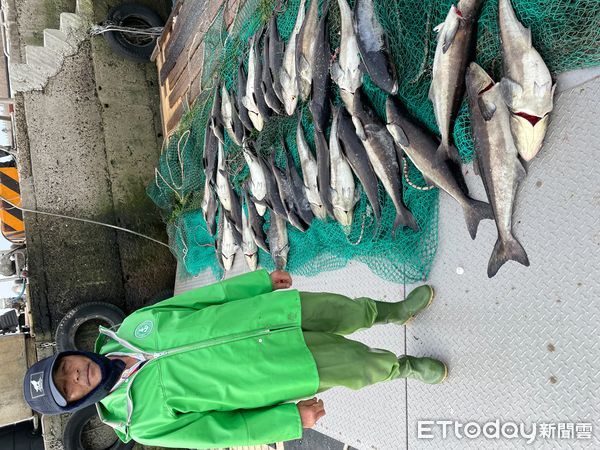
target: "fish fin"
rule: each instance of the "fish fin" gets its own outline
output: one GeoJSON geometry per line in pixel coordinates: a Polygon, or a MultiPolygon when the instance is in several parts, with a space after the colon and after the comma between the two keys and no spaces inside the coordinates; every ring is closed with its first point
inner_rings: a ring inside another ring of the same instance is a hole
{"type": "Polygon", "coordinates": [[[473,164],[473,168],[475,175],[480,176],[479,163],[477,157],[477,152],[476,150],[473,154],[473,158],[472,162],[473,164]]]}
{"type": "Polygon", "coordinates": [[[493,219],[493,212],[491,207],[488,203],[472,199],[471,199],[468,205],[470,205],[464,209],[464,215],[467,228],[472,239],[475,239],[479,223],[482,219],[493,219]]]}
{"type": "Polygon", "coordinates": [[[507,77],[503,77],[500,82],[500,90],[502,97],[509,108],[513,106],[513,98],[520,97],[523,93],[523,87],[517,82],[507,77]]]}
{"type": "Polygon", "coordinates": [[[442,50],[444,54],[447,52],[452,44],[460,26],[461,20],[457,21],[453,21],[449,26],[444,26],[443,31],[443,35],[440,36],[443,37],[443,45],[442,50]]]}
{"type": "Polygon", "coordinates": [[[358,117],[352,116],[352,121],[355,127],[355,130],[358,137],[363,141],[367,139],[365,130],[362,123],[358,117]]]}
{"type": "Polygon", "coordinates": [[[252,106],[249,100],[246,96],[245,96],[241,98],[242,103],[244,107],[248,110],[252,109],[250,107],[252,106]]]}
{"type": "Polygon", "coordinates": [[[432,79],[428,93],[428,97],[433,103],[435,98],[434,88],[434,84],[432,79]]]}
{"type": "Polygon", "coordinates": [[[539,97],[543,97],[545,94],[547,90],[553,89],[551,85],[551,81],[548,81],[544,83],[540,84],[537,83],[537,81],[534,81],[534,92],[535,96],[539,97]]]}
{"type": "Polygon", "coordinates": [[[386,127],[391,135],[398,146],[402,148],[410,146],[409,140],[406,134],[400,125],[393,123],[389,123],[386,127]]]}
{"type": "Polygon", "coordinates": [[[394,222],[392,231],[392,235],[395,239],[395,233],[400,224],[405,227],[408,227],[415,231],[419,231],[420,228],[415,219],[412,213],[407,209],[404,214],[397,214],[394,222]]]}
{"type": "Polygon", "coordinates": [[[489,278],[491,278],[496,275],[501,266],[509,260],[516,261],[525,266],[529,266],[530,264],[528,257],[524,249],[518,240],[511,234],[510,238],[505,243],[500,239],[497,240],[488,265],[487,273],[489,278]]]}
{"type": "Polygon", "coordinates": [[[331,65],[330,70],[331,77],[337,85],[339,80],[342,75],[342,71],[338,61],[334,61],[331,65]]]}
{"type": "Polygon", "coordinates": [[[526,169],[525,168],[519,159],[517,158],[515,162],[516,178],[516,182],[520,182],[526,177],[527,173],[526,169]]]}
{"type": "Polygon", "coordinates": [[[437,33],[443,32],[442,31],[444,27],[444,21],[433,28],[433,31],[437,33]]]}
{"type": "Polygon", "coordinates": [[[445,144],[442,140],[438,147],[437,153],[441,158],[434,163],[434,167],[436,167],[443,164],[447,164],[451,170],[455,169],[447,163],[450,161],[460,170],[461,160],[458,151],[455,146],[449,144],[445,144]]]}
{"type": "Polygon", "coordinates": [[[496,110],[496,105],[488,100],[486,95],[484,94],[478,98],[478,104],[481,114],[485,121],[491,120],[496,110]]]}

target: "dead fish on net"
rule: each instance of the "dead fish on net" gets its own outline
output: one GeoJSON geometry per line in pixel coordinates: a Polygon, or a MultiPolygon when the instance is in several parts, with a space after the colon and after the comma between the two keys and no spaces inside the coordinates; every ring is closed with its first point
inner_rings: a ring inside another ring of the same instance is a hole
{"type": "Polygon", "coordinates": [[[271,210],[270,217],[270,224],[268,232],[269,245],[271,256],[275,264],[277,270],[284,270],[287,264],[288,255],[290,246],[289,243],[287,229],[287,222],[284,217],[275,214],[271,210]]]}
{"type": "Polygon", "coordinates": [[[286,176],[291,185],[294,204],[294,208],[298,216],[309,227],[314,217],[308,200],[305,191],[303,181],[298,174],[292,157],[284,142],[282,142],[282,146],[286,159],[286,176]]]}
{"type": "Polygon", "coordinates": [[[396,95],[398,88],[396,70],[391,58],[389,50],[389,44],[385,33],[377,18],[373,0],[356,0],[354,7],[354,29],[356,36],[358,45],[364,66],[371,79],[376,85],[389,94],[396,95]]]}
{"type": "MultiPolygon", "coordinates": [[[[266,175],[260,159],[252,147],[252,143],[248,140],[246,140],[243,145],[243,151],[244,157],[249,168],[250,174],[249,192],[251,192],[253,198],[260,202],[264,201],[267,194],[267,188],[266,175]]],[[[266,210],[266,206],[262,204],[258,204],[256,208],[259,214],[263,216],[266,210]]]]}
{"type": "Polygon", "coordinates": [[[266,117],[262,108],[259,104],[262,97],[262,92],[260,92],[261,65],[259,55],[257,54],[258,42],[260,36],[258,33],[250,39],[250,47],[248,63],[248,71],[245,95],[242,99],[243,104],[248,111],[248,114],[255,130],[262,131],[266,117]]]}
{"type": "Polygon", "coordinates": [[[499,0],[499,24],[503,57],[504,77],[500,83],[502,95],[510,110],[510,123],[516,146],[520,155],[524,160],[529,161],[536,155],[541,148],[548,124],[549,115],[553,108],[553,96],[556,85],[553,85],[550,73],[542,58],[532,45],[531,31],[523,26],[518,20],[509,0],[499,0]]]}
{"type": "Polygon", "coordinates": [[[237,96],[236,98],[239,116],[240,120],[244,126],[248,131],[254,130],[254,126],[252,121],[250,119],[247,108],[243,105],[243,100],[245,96],[247,83],[247,76],[244,67],[243,62],[241,60],[238,68],[237,89],[237,96]]]}
{"type": "Polygon", "coordinates": [[[464,94],[464,80],[466,68],[473,57],[476,34],[477,21],[482,0],[460,0],[457,6],[452,5],[443,23],[437,26],[434,30],[438,32],[437,43],[433,65],[433,74],[429,94],[429,98],[433,104],[434,112],[442,139],[439,150],[444,159],[450,159],[460,164],[460,157],[457,150],[450,142],[455,119],[464,94]]]}
{"type": "Polygon", "coordinates": [[[525,171],[518,157],[518,152],[511,133],[509,119],[510,113],[502,98],[500,85],[494,83],[485,71],[475,63],[471,63],[467,71],[467,85],[476,152],[476,158],[474,165],[481,176],[494,212],[498,233],[498,238],[488,265],[488,277],[493,277],[502,265],[510,259],[529,267],[529,261],[526,253],[519,241],[514,237],[512,229],[512,216],[517,186],[525,175],[525,171]]]}
{"type": "Polygon", "coordinates": [[[257,211],[256,206],[250,198],[248,191],[249,187],[247,182],[244,186],[244,198],[248,213],[248,221],[253,238],[257,246],[269,254],[269,249],[266,242],[266,236],[263,229],[264,223],[264,219],[257,211]]]}
{"type": "Polygon", "coordinates": [[[336,219],[341,225],[346,226],[351,225],[353,217],[353,212],[355,205],[360,198],[358,190],[356,188],[352,169],[341,152],[338,137],[338,122],[339,108],[336,108],[333,115],[333,120],[330,135],[329,143],[331,175],[330,182],[333,211],[336,219]]]}
{"type": "Polygon", "coordinates": [[[221,112],[225,128],[232,140],[239,146],[241,145],[244,137],[244,131],[243,126],[239,118],[237,110],[234,103],[231,99],[231,97],[224,84],[222,85],[222,99],[221,112]]]}
{"type": "Polygon", "coordinates": [[[324,219],[328,216],[323,204],[319,192],[317,184],[318,171],[316,161],[306,141],[301,122],[301,117],[299,117],[296,133],[296,144],[298,151],[304,184],[304,189],[312,211],[315,216],[320,219],[324,219]]]}
{"type": "Polygon", "coordinates": [[[356,134],[355,128],[350,116],[344,107],[339,112],[337,123],[337,134],[341,152],[345,157],[353,171],[361,183],[364,190],[373,210],[376,219],[379,220],[381,216],[381,210],[378,198],[378,183],[377,178],[362,142],[356,134]]]}
{"type": "Polygon", "coordinates": [[[227,210],[231,210],[232,207],[228,179],[225,174],[226,166],[223,144],[219,141],[218,143],[217,166],[215,184],[215,190],[219,199],[219,201],[222,207],[227,210]]]}
{"type": "Polygon", "coordinates": [[[203,154],[203,167],[206,178],[212,186],[216,183],[216,178],[218,163],[218,139],[211,130],[209,125],[205,131],[203,154]]]}
{"type": "Polygon", "coordinates": [[[225,142],[224,141],[224,124],[223,119],[221,113],[221,107],[222,103],[219,86],[217,85],[215,88],[215,94],[213,98],[213,103],[209,121],[211,130],[221,143],[225,142]]]}
{"type": "Polygon", "coordinates": [[[280,103],[283,105],[284,101],[280,79],[280,73],[283,63],[283,58],[285,50],[285,46],[279,35],[276,17],[274,14],[270,19],[268,31],[269,71],[270,82],[277,97],[280,103]]]}
{"type": "Polygon", "coordinates": [[[305,0],[301,0],[295,25],[289,39],[284,53],[283,64],[280,71],[280,80],[282,88],[283,103],[287,114],[292,115],[295,111],[299,95],[299,91],[297,79],[297,71],[296,56],[298,36],[304,20],[305,12],[305,0]]]}
{"type": "Polygon", "coordinates": [[[338,58],[331,66],[331,76],[333,81],[344,91],[352,95],[362,84],[362,75],[360,54],[357,40],[353,26],[353,14],[346,0],[338,0],[341,19],[341,34],[340,49],[338,58]]]}
{"type": "Polygon", "coordinates": [[[335,217],[331,200],[331,190],[330,185],[331,181],[330,168],[330,155],[327,141],[323,132],[315,128],[314,133],[317,167],[317,184],[321,200],[326,211],[331,217],[335,217]]]}
{"type": "Polygon", "coordinates": [[[239,241],[241,237],[242,229],[241,208],[238,195],[234,190],[231,184],[226,168],[225,156],[224,155],[223,146],[219,141],[218,162],[218,170],[216,178],[216,192],[222,207],[222,215],[226,215],[235,228],[236,232],[236,239],[239,241]]]}
{"type": "Polygon", "coordinates": [[[437,151],[438,143],[434,138],[421,128],[410,121],[403,112],[396,99],[389,96],[386,105],[386,113],[388,122],[387,127],[395,142],[406,154],[422,174],[426,182],[443,190],[458,202],[463,209],[465,219],[470,236],[475,239],[479,222],[483,219],[493,219],[493,213],[489,204],[471,198],[465,195],[455,177],[437,151]]]}
{"type": "Polygon", "coordinates": [[[278,186],[271,168],[270,163],[266,161],[264,157],[259,156],[259,159],[262,170],[265,175],[266,190],[266,194],[263,200],[259,200],[251,196],[252,201],[257,205],[257,209],[260,206],[265,206],[272,210],[276,213],[286,218],[287,214],[281,199],[278,186]]]}
{"type": "Polygon", "coordinates": [[[226,215],[222,214],[221,219],[223,227],[222,241],[220,247],[223,265],[224,270],[229,271],[233,265],[238,246],[238,242],[235,238],[235,227],[229,221],[226,215]]]}
{"type": "Polygon", "coordinates": [[[218,203],[215,195],[208,179],[205,180],[204,193],[201,208],[203,212],[203,216],[205,221],[207,225],[207,230],[210,235],[214,236],[216,231],[216,215],[218,208],[218,203]]]}
{"type": "Polygon", "coordinates": [[[242,238],[242,251],[247,264],[251,271],[256,270],[258,262],[258,248],[251,231],[248,218],[246,214],[242,212],[243,229],[242,238]]]}
{"type": "MultiPolygon", "coordinates": [[[[261,82],[261,91],[265,102],[268,107],[276,113],[280,115],[284,114],[284,107],[277,95],[274,88],[274,80],[272,75],[270,59],[271,55],[275,53],[275,49],[271,49],[271,34],[268,30],[263,39],[263,56],[261,82]]],[[[273,26],[271,23],[269,27],[273,26]]],[[[276,27],[276,21],[275,23],[275,29],[276,27]]]]}
{"type": "Polygon", "coordinates": [[[309,226],[299,215],[296,209],[294,194],[291,182],[286,175],[275,163],[275,152],[273,151],[271,155],[270,164],[271,170],[277,183],[280,198],[285,210],[285,215],[284,215],[291,224],[298,229],[303,232],[307,230],[309,226]]]}
{"type": "Polygon", "coordinates": [[[306,14],[301,28],[297,38],[296,60],[297,78],[300,100],[307,100],[311,92],[313,56],[315,45],[318,41],[316,38],[317,33],[318,15],[318,0],[311,0],[309,8],[306,14]]]}
{"type": "Polygon", "coordinates": [[[329,63],[331,56],[327,23],[328,12],[326,4],[325,9],[317,27],[313,47],[311,100],[309,106],[310,111],[313,117],[314,127],[320,131],[325,131],[331,115],[331,110],[329,96],[329,87],[330,83],[329,70],[329,63]]]}

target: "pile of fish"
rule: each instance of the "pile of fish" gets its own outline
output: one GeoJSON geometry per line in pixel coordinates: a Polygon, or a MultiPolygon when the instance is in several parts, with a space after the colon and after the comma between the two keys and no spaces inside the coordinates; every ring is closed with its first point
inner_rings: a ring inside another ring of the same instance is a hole
{"type": "Polygon", "coordinates": [[[398,80],[385,33],[377,18],[374,0],[356,0],[352,9],[345,0],[337,0],[341,18],[340,45],[332,58],[328,29],[329,1],[324,2],[320,12],[318,0],[301,0],[294,28],[286,45],[280,38],[275,14],[250,40],[247,61],[240,61],[235,92],[219,84],[215,89],[212,110],[205,135],[203,165],[206,177],[202,208],[209,232],[216,236],[216,256],[226,271],[231,267],[237,250],[241,247],[250,268],[256,269],[258,247],[270,253],[278,269],[286,268],[289,247],[287,224],[305,232],[315,218],[322,220],[334,219],[346,228],[352,224],[354,207],[363,191],[377,220],[382,216],[378,190],[381,183],[396,211],[392,234],[401,226],[419,231],[419,225],[403,201],[402,175],[406,155],[423,174],[426,181],[446,192],[462,206],[469,233],[474,239],[481,219],[497,219],[499,239],[487,272],[491,277],[508,258],[528,265],[527,255],[512,234],[511,219],[516,187],[525,172],[517,155],[529,161],[540,148],[552,106],[552,83],[546,66],[531,45],[531,34],[518,22],[508,0],[500,0],[500,20],[506,76],[496,85],[476,64],[472,63],[477,20],[482,0],[460,0],[457,6],[452,6],[444,22],[436,28],[438,34],[430,96],[442,137],[440,142],[409,118],[397,98],[398,80]],[[451,132],[465,89],[465,73],[473,120],[479,169],[492,205],[470,198],[462,175],[458,153],[451,141],[451,132]],[[257,148],[256,137],[272,117],[298,115],[295,137],[300,174],[284,141],[276,148],[257,148]],[[238,195],[232,184],[224,147],[226,136],[241,149],[250,174],[238,195]],[[380,118],[361,87],[364,73],[389,96],[386,107],[387,121],[380,118]],[[308,146],[299,105],[308,105],[314,127],[314,151],[308,146]],[[332,107],[332,80],[338,88],[343,105],[332,107]],[[264,228],[266,213],[271,217],[268,232],[264,228]],[[279,151],[285,164],[278,166],[276,155],[279,151]]]}

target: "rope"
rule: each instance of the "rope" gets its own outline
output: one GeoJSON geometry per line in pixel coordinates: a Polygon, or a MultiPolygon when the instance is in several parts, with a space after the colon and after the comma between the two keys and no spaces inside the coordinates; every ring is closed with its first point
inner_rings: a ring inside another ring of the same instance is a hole
{"type": "Polygon", "coordinates": [[[102,34],[108,32],[117,31],[126,33],[130,34],[134,34],[152,36],[159,36],[162,34],[164,27],[153,27],[141,29],[139,28],[126,27],[110,24],[105,25],[93,25],[90,29],[90,35],[94,36],[102,34]]]}
{"type": "Polygon", "coordinates": [[[436,186],[429,185],[423,186],[419,186],[412,182],[409,177],[408,169],[408,165],[406,161],[406,157],[402,157],[402,161],[404,178],[409,185],[415,189],[422,191],[428,191],[436,188],[436,186]]]}

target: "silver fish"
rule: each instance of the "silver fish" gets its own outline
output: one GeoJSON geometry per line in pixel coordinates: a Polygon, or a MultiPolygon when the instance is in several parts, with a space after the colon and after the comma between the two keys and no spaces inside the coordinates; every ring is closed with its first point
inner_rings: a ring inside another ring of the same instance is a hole
{"type": "Polygon", "coordinates": [[[234,229],[234,235],[236,242],[241,243],[242,239],[243,227],[241,207],[240,200],[238,194],[234,190],[227,174],[223,172],[223,176],[226,177],[228,193],[228,197],[230,198],[231,202],[231,209],[229,210],[223,208],[223,214],[227,217],[229,222],[233,225],[234,229]]]}
{"type": "Polygon", "coordinates": [[[232,205],[232,201],[230,196],[229,181],[225,174],[226,166],[223,145],[219,140],[218,145],[218,155],[217,162],[218,160],[216,175],[215,189],[220,203],[225,210],[231,211],[232,205]]]}
{"type": "Polygon", "coordinates": [[[483,219],[493,219],[493,213],[489,204],[471,198],[464,193],[455,177],[437,151],[438,142],[430,135],[420,127],[411,122],[402,111],[395,98],[388,97],[386,105],[386,113],[388,122],[387,127],[395,142],[406,154],[420,171],[427,182],[443,190],[458,202],[463,209],[465,219],[471,238],[475,239],[479,222],[483,219]]]}
{"type": "Polygon", "coordinates": [[[295,211],[304,224],[310,225],[314,217],[310,207],[310,204],[306,196],[303,181],[298,174],[292,157],[284,142],[282,142],[282,146],[286,159],[286,176],[290,183],[291,184],[295,211]]]}
{"type": "Polygon", "coordinates": [[[280,80],[280,73],[283,63],[283,58],[285,50],[285,46],[279,35],[277,24],[276,15],[273,15],[269,22],[268,35],[269,37],[268,41],[269,63],[269,75],[271,79],[271,83],[274,91],[281,104],[284,104],[284,97],[282,93],[282,88],[280,80]]]}
{"type": "Polygon", "coordinates": [[[215,251],[215,256],[219,266],[222,270],[226,270],[223,263],[222,251],[223,243],[223,222],[220,218],[217,225],[217,235],[214,243],[215,251]]]}
{"type": "Polygon", "coordinates": [[[270,165],[271,163],[271,170],[277,183],[280,198],[286,212],[285,216],[290,223],[299,230],[305,232],[308,228],[308,224],[302,220],[297,211],[295,201],[293,189],[291,182],[286,175],[275,163],[275,151],[271,155],[270,165]]]}
{"type": "Polygon", "coordinates": [[[363,62],[366,70],[373,82],[384,91],[390,94],[395,95],[398,89],[396,70],[390,55],[387,37],[376,15],[373,0],[356,0],[354,7],[354,29],[363,62]]]}
{"type": "Polygon", "coordinates": [[[242,124],[240,120],[236,109],[224,84],[223,83],[221,95],[222,101],[221,108],[221,112],[225,128],[232,140],[238,145],[242,145],[242,142],[244,133],[242,124]]]}
{"type": "Polygon", "coordinates": [[[331,113],[329,89],[330,84],[329,69],[329,63],[331,56],[327,23],[328,12],[326,8],[318,25],[315,36],[315,41],[313,46],[312,75],[312,85],[311,98],[309,108],[312,115],[315,128],[321,131],[325,131],[330,118],[331,113]]]}
{"type": "Polygon", "coordinates": [[[339,108],[334,110],[332,126],[330,131],[329,148],[330,155],[331,177],[330,181],[333,211],[336,219],[342,226],[348,226],[352,224],[354,206],[359,199],[359,193],[356,189],[353,173],[350,166],[341,152],[338,137],[338,122],[339,108]]]}
{"type": "Polygon", "coordinates": [[[215,195],[210,184],[210,180],[206,178],[205,182],[203,199],[201,206],[203,212],[203,216],[207,225],[207,230],[210,234],[214,236],[216,231],[216,215],[218,208],[218,203],[216,200],[215,195]]]}
{"type": "Polygon", "coordinates": [[[399,225],[407,226],[414,230],[420,229],[412,214],[403,203],[402,195],[403,189],[401,180],[402,178],[392,137],[381,120],[367,102],[367,98],[362,91],[357,91],[354,97],[354,111],[352,120],[355,126],[357,136],[361,139],[374,170],[393,203],[397,214],[393,226],[394,233],[399,225]]]}
{"type": "Polygon", "coordinates": [[[444,158],[460,163],[460,157],[457,150],[451,143],[451,135],[453,130],[454,122],[464,94],[464,80],[466,67],[470,61],[474,50],[477,21],[482,0],[460,0],[457,6],[452,5],[444,22],[434,29],[438,32],[437,43],[433,65],[433,77],[429,92],[429,98],[433,104],[434,112],[442,139],[439,150],[444,158]]]}
{"type": "Polygon", "coordinates": [[[278,185],[269,163],[263,157],[259,157],[263,172],[265,174],[266,190],[267,193],[263,201],[252,198],[256,205],[265,205],[276,213],[286,218],[287,213],[281,199],[278,185]]]}
{"type": "Polygon", "coordinates": [[[270,40],[270,33],[266,32],[263,40],[264,46],[263,53],[262,70],[261,91],[265,102],[268,107],[276,113],[280,115],[284,114],[284,107],[282,103],[279,99],[274,89],[274,81],[272,75],[270,64],[270,55],[275,52],[270,49],[271,45],[270,40]]]}
{"type": "Polygon", "coordinates": [[[338,0],[341,18],[341,38],[339,56],[337,61],[333,62],[331,69],[331,76],[333,80],[342,90],[352,94],[362,85],[362,75],[360,54],[357,40],[353,26],[353,14],[346,0],[338,0]]]}
{"type": "Polygon", "coordinates": [[[223,266],[226,271],[230,270],[233,265],[235,257],[238,247],[238,245],[234,237],[234,228],[227,218],[225,214],[221,214],[221,220],[223,223],[223,234],[221,248],[221,254],[222,258],[223,266]]]}
{"type": "Polygon", "coordinates": [[[366,151],[362,142],[356,134],[355,128],[350,116],[345,108],[340,110],[337,122],[337,127],[338,141],[340,145],[340,149],[360,182],[365,192],[373,210],[373,213],[378,220],[381,216],[381,210],[378,198],[378,184],[377,177],[370,162],[366,151]]]}
{"type": "Polygon", "coordinates": [[[330,172],[330,156],[327,141],[323,132],[315,128],[314,133],[317,167],[317,184],[320,197],[323,203],[324,208],[331,217],[335,217],[331,201],[330,172]]]}
{"type": "Polygon", "coordinates": [[[493,277],[502,265],[509,260],[513,260],[529,267],[527,254],[512,232],[512,216],[517,186],[519,182],[525,175],[525,171],[518,158],[518,152],[511,133],[509,121],[510,112],[502,99],[501,86],[494,83],[484,70],[475,63],[471,63],[467,71],[466,79],[476,152],[476,160],[474,164],[482,178],[493,210],[498,231],[498,238],[488,265],[488,277],[493,277]]]}
{"type": "Polygon", "coordinates": [[[248,131],[252,131],[254,128],[253,122],[250,119],[249,114],[247,108],[243,105],[243,100],[245,96],[247,83],[247,78],[243,63],[243,61],[241,61],[238,68],[238,72],[237,87],[238,89],[236,98],[239,116],[240,120],[244,126],[248,131]]]}
{"type": "Polygon", "coordinates": [[[531,31],[523,26],[518,20],[511,5],[510,0],[499,0],[499,21],[504,71],[504,79],[500,82],[502,95],[509,108],[511,128],[518,152],[524,160],[529,161],[536,155],[541,148],[549,120],[549,115],[553,108],[553,96],[556,85],[552,83],[550,72],[539,54],[532,46],[531,31]]]}
{"type": "MultiPolygon", "coordinates": [[[[251,181],[249,185],[252,196],[259,201],[264,201],[267,194],[267,188],[266,175],[261,164],[260,158],[258,156],[252,148],[251,144],[248,140],[244,142],[243,149],[243,154],[250,171],[250,177],[251,181]]],[[[266,210],[266,205],[257,204],[256,208],[259,214],[263,216],[266,210]]]]}
{"type": "Polygon", "coordinates": [[[245,96],[242,98],[242,102],[248,112],[249,117],[255,129],[261,131],[263,128],[266,117],[261,114],[258,97],[262,98],[262,94],[256,91],[256,86],[260,87],[260,79],[261,75],[260,64],[260,59],[256,51],[257,46],[255,45],[259,39],[259,35],[257,34],[251,37],[248,64],[248,72],[245,96]]]}
{"type": "Polygon", "coordinates": [[[210,126],[208,126],[205,131],[203,154],[203,167],[206,178],[212,186],[216,183],[216,176],[218,168],[218,140],[210,128],[210,126]]]}
{"type": "Polygon", "coordinates": [[[280,80],[282,88],[282,93],[285,110],[288,115],[293,115],[298,101],[299,91],[297,79],[297,73],[296,56],[298,35],[305,17],[305,0],[301,0],[298,13],[294,27],[287,44],[284,55],[283,62],[280,73],[280,80]]]}
{"type": "Polygon", "coordinates": [[[312,74],[313,54],[315,46],[318,41],[316,37],[317,33],[318,15],[318,0],[311,0],[310,5],[306,14],[300,31],[297,39],[296,62],[299,93],[300,99],[304,101],[309,97],[311,90],[312,74]]]}
{"type": "Polygon", "coordinates": [[[289,245],[287,229],[287,223],[284,217],[279,216],[271,211],[270,217],[271,221],[268,232],[269,245],[271,256],[275,264],[277,270],[284,270],[287,264],[289,245]]]}
{"type": "Polygon", "coordinates": [[[217,85],[215,88],[215,94],[213,99],[213,103],[210,117],[209,121],[211,130],[221,143],[225,142],[224,141],[224,124],[223,119],[221,113],[221,106],[222,104],[219,86],[217,85]]]}
{"type": "Polygon", "coordinates": [[[309,202],[311,210],[316,217],[320,219],[325,219],[327,214],[320,196],[317,184],[317,164],[306,141],[300,118],[297,125],[296,138],[296,143],[298,151],[306,196],[309,202]]]}
{"type": "Polygon", "coordinates": [[[248,218],[245,213],[242,213],[243,228],[243,232],[242,249],[246,262],[251,271],[256,270],[258,261],[258,248],[251,231],[248,218]]]}
{"type": "Polygon", "coordinates": [[[261,249],[268,253],[269,251],[266,241],[266,236],[263,229],[264,221],[263,217],[258,214],[255,203],[250,198],[248,191],[249,188],[248,183],[244,186],[244,197],[248,213],[248,220],[254,241],[261,249]]]}

